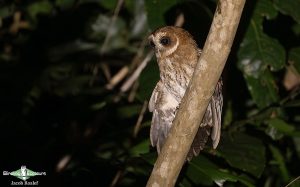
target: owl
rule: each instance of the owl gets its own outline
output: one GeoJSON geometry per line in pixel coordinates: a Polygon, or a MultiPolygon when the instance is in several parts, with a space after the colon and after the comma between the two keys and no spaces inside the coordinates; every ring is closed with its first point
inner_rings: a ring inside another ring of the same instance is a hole
{"type": "MultiPolygon", "coordinates": [[[[177,111],[190,81],[197,63],[201,54],[201,52],[193,38],[186,30],[178,27],[167,26],[158,29],[151,33],[148,39],[151,46],[154,49],[160,73],[160,79],[154,89],[149,102],[149,111],[153,113],[150,132],[150,138],[152,146],[156,147],[158,152],[159,153],[166,139],[170,130],[177,111]]],[[[221,118],[223,102],[222,89],[222,82],[220,79],[215,89],[197,133],[187,156],[187,160],[190,161],[193,156],[197,156],[204,147],[210,135],[213,147],[215,149],[219,143],[221,130],[221,118]]]]}

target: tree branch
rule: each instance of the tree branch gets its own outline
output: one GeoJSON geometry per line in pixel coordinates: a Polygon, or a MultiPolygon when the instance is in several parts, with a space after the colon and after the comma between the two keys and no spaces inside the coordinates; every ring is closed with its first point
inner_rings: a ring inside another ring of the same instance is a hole
{"type": "Polygon", "coordinates": [[[159,187],[174,186],[181,169],[186,159],[186,157],[203,117],[211,97],[224,67],[230,51],[245,2],[245,0],[219,0],[211,27],[200,58],[193,75],[192,79],[180,105],[180,107],[174,120],[171,130],[155,164],[152,172],[147,184],[147,187],[159,187]]]}

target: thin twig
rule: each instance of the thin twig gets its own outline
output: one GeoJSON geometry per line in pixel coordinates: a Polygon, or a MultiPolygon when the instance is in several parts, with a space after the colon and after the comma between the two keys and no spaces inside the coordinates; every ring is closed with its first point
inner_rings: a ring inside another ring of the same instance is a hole
{"type": "Polygon", "coordinates": [[[15,12],[13,18],[13,22],[9,29],[9,32],[13,34],[16,34],[19,30],[20,29],[25,29],[29,28],[29,23],[26,21],[22,21],[21,18],[21,13],[22,12],[19,11],[15,12]]]}
{"type": "Polygon", "coordinates": [[[63,156],[57,164],[56,167],[56,172],[60,172],[64,170],[70,161],[72,157],[70,154],[66,154],[68,155],[63,156]]]}
{"type": "Polygon", "coordinates": [[[119,180],[123,173],[122,169],[121,171],[120,169],[116,174],[110,185],[110,187],[115,187],[117,184],[119,180]]]}
{"type": "Polygon", "coordinates": [[[94,65],[92,68],[92,76],[89,82],[89,86],[92,86],[97,77],[98,73],[98,65],[94,65]]]}
{"type": "Polygon", "coordinates": [[[115,74],[111,80],[110,78],[110,82],[106,85],[106,88],[110,90],[114,88],[115,86],[125,78],[129,71],[129,70],[128,66],[125,66],[119,70],[118,73],[115,74]]]}
{"type": "Polygon", "coordinates": [[[138,119],[134,128],[133,137],[135,138],[137,135],[141,126],[142,121],[145,113],[147,109],[148,103],[148,102],[146,99],[144,102],[138,118],[138,119]]]}
{"type": "Polygon", "coordinates": [[[108,25],[107,33],[102,46],[100,50],[100,52],[102,55],[105,51],[108,43],[112,35],[111,34],[112,32],[111,31],[113,27],[113,26],[115,23],[119,14],[121,8],[124,1],[125,0],[118,0],[116,7],[109,26],[108,25]]]}
{"type": "Polygon", "coordinates": [[[134,69],[138,66],[141,61],[141,59],[143,55],[145,47],[146,46],[148,42],[148,38],[146,36],[141,42],[135,56],[134,57],[131,63],[130,68],[132,70],[134,69]]]}
{"type": "Polygon", "coordinates": [[[134,83],[130,92],[128,96],[128,102],[133,102],[137,91],[138,90],[139,82],[140,81],[135,81],[135,83],[134,83]]]}
{"type": "Polygon", "coordinates": [[[174,25],[180,27],[183,25],[185,20],[184,15],[183,13],[180,13],[177,17],[174,25]]]}
{"type": "Polygon", "coordinates": [[[110,69],[108,65],[104,63],[102,63],[101,62],[100,67],[102,70],[104,75],[108,82],[109,80],[110,82],[111,76],[111,74],[110,69]]]}
{"type": "Polygon", "coordinates": [[[295,182],[299,179],[300,179],[300,176],[299,176],[293,180],[284,187],[287,187],[291,185],[291,184],[295,182]]]}
{"type": "Polygon", "coordinates": [[[125,92],[129,90],[133,84],[138,78],[142,71],[146,66],[148,62],[152,59],[153,55],[153,52],[152,51],[148,53],[144,59],[140,64],[136,70],[134,72],[125,82],[122,86],[121,88],[121,92],[125,92]]]}

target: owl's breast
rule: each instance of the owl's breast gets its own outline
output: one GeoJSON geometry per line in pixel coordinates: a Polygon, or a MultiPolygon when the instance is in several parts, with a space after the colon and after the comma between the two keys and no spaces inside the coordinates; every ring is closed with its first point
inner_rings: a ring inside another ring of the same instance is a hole
{"type": "Polygon", "coordinates": [[[175,62],[167,58],[167,59],[163,60],[159,62],[160,74],[160,78],[162,82],[170,93],[178,100],[176,101],[181,101],[181,100],[184,95],[190,80],[193,73],[193,67],[189,66],[188,64],[184,64],[179,62],[175,62]]]}

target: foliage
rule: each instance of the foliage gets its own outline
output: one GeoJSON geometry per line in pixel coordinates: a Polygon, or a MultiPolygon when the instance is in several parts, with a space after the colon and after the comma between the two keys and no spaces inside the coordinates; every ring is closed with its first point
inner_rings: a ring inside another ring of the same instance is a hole
{"type": "MultiPolygon", "coordinates": [[[[45,170],[48,176],[36,178],[42,185],[57,186],[83,185],[95,186],[144,186],[157,156],[156,151],[150,147],[149,134],[151,115],[148,111],[140,115],[159,76],[154,57],[148,64],[130,90],[125,92],[119,89],[132,74],[150,50],[146,44],[147,35],[156,28],[163,25],[173,25],[178,15],[183,14],[185,19],[183,27],[192,33],[200,46],[203,46],[216,4],[215,0],[172,1],[142,0],[113,1],[109,0],[36,0],[26,1],[14,0],[12,1],[0,1],[0,32],[1,110],[0,121],[3,170],[14,170],[24,165],[35,171],[45,170]],[[142,123],[137,123],[139,116],[143,116],[142,123]]],[[[247,1],[231,54],[223,74],[225,100],[221,143],[215,151],[208,145],[201,155],[185,165],[178,179],[177,186],[212,186],[216,183],[226,186],[285,186],[299,175],[300,158],[300,86],[300,0],[258,0],[247,1]]],[[[291,186],[300,186],[300,180],[294,182],[291,186]]]]}

